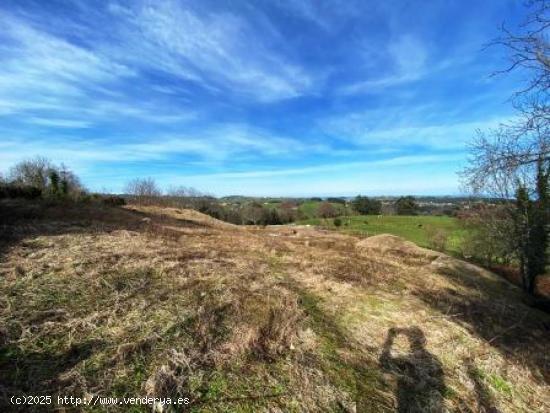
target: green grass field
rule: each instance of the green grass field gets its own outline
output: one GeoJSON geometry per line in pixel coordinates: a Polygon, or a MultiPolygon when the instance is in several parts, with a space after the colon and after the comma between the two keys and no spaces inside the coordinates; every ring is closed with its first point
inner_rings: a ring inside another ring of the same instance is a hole
{"type": "MultiPolygon", "coordinates": [[[[466,233],[466,231],[460,224],[456,218],[444,216],[387,216],[383,215],[377,216],[361,216],[341,217],[342,225],[339,229],[344,232],[368,236],[386,233],[402,237],[424,247],[430,247],[430,237],[433,232],[440,231],[447,235],[447,242],[445,250],[449,252],[456,253],[460,252],[460,247],[466,233]]],[[[337,229],[334,225],[332,219],[325,220],[317,218],[312,218],[305,220],[299,221],[298,224],[306,224],[322,226],[332,229],[337,229]]]]}
{"type": "MultiPolygon", "coordinates": [[[[302,215],[312,218],[316,217],[319,206],[322,202],[314,201],[306,201],[299,205],[298,209],[302,215]]],[[[335,203],[331,203],[334,208],[342,215],[345,213],[345,207],[343,204],[335,203]]]]}

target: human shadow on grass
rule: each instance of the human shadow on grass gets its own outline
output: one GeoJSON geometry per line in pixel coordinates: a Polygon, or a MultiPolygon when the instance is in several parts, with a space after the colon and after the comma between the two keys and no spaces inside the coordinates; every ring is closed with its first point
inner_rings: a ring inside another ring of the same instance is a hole
{"type": "Polygon", "coordinates": [[[426,349],[426,338],[421,329],[417,327],[408,328],[393,328],[389,330],[379,361],[382,369],[397,377],[397,388],[396,392],[398,407],[397,412],[426,412],[435,413],[444,412],[443,395],[445,388],[444,374],[441,361],[426,349]],[[409,344],[409,352],[405,355],[392,356],[392,349],[395,339],[401,335],[405,336],[409,344]]]}

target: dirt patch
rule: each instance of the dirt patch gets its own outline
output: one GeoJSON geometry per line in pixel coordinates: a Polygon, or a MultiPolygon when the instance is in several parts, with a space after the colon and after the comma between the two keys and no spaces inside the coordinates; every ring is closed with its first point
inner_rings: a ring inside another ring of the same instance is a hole
{"type": "Polygon", "coordinates": [[[427,258],[435,258],[440,257],[441,253],[420,247],[415,244],[400,237],[388,234],[381,234],[379,235],[373,236],[360,241],[356,245],[357,248],[362,249],[369,249],[376,250],[383,253],[386,252],[396,252],[409,255],[426,257],[427,258]]]}

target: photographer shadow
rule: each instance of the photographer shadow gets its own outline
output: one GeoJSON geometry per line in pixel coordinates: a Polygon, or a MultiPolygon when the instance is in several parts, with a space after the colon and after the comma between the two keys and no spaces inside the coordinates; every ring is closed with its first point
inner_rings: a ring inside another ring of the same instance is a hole
{"type": "Polygon", "coordinates": [[[398,406],[397,411],[410,413],[417,412],[429,412],[434,413],[445,412],[443,397],[445,389],[444,375],[442,364],[439,359],[425,348],[426,342],[425,336],[421,329],[416,327],[393,329],[389,330],[379,361],[382,369],[393,375],[397,378],[397,388],[396,393],[398,406]],[[405,355],[392,356],[392,349],[395,338],[402,334],[407,338],[409,345],[409,352],[405,355]]]}

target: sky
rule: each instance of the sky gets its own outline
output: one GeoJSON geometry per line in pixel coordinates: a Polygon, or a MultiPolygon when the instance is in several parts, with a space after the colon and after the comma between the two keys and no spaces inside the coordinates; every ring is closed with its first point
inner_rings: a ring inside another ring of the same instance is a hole
{"type": "Polygon", "coordinates": [[[507,65],[503,50],[483,47],[498,34],[501,23],[513,28],[526,17],[522,0],[396,0],[378,1],[270,0],[240,1],[130,0],[1,0],[0,5],[0,171],[7,173],[16,162],[39,155],[64,164],[77,173],[90,191],[120,192],[131,178],[152,177],[164,188],[186,186],[219,196],[236,194],[264,196],[393,195],[451,195],[461,193],[458,171],[466,165],[468,143],[478,131],[497,126],[513,115],[509,97],[520,87],[521,75],[490,76],[507,65]]]}

